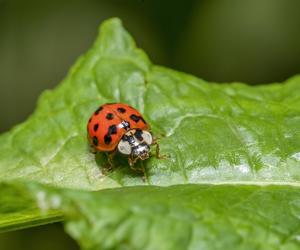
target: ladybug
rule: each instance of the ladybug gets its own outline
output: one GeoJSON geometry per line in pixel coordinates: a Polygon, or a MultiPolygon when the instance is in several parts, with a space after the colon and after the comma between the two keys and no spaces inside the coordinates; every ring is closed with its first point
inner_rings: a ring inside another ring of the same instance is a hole
{"type": "Polygon", "coordinates": [[[156,154],[157,158],[160,158],[159,153],[159,145],[152,135],[150,126],[143,118],[139,111],[126,104],[118,103],[108,103],[100,106],[92,115],[89,120],[87,125],[88,139],[95,152],[99,151],[108,153],[108,160],[110,168],[113,164],[112,162],[114,154],[118,152],[124,155],[128,156],[128,164],[134,169],[134,165],[138,159],[144,160],[150,157],[150,145],[156,145],[156,154]]]}

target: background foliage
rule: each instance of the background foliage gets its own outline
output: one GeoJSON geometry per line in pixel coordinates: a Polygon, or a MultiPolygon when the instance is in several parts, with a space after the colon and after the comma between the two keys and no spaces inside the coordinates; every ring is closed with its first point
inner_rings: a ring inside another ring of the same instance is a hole
{"type": "Polygon", "coordinates": [[[234,0],[189,0],[185,1],[133,0],[76,0],[71,2],[66,0],[42,1],[0,0],[0,114],[8,114],[0,116],[0,131],[5,131],[15,124],[23,120],[33,111],[38,96],[45,89],[54,87],[63,78],[75,59],[89,48],[95,38],[98,25],[106,18],[118,16],[125,22],[128,29],[135,38],[139,47],[143,48],[150,55],[153,62],[195,75],[206,80],[221,82],[241,81],[251,84],[275,82],[281,82],[299,72],[300,62],[300,36],[299,32],[300,18],[298,11],[300,4],[298,0],[246,0],[242,1],[234,0]]]}

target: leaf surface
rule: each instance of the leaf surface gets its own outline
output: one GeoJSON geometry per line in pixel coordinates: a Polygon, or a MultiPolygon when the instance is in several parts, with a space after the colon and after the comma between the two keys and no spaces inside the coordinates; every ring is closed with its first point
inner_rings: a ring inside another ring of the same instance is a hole
{"type": "Polygon", "coordinates": [[[294,183],[299,181],[300,153],[300,77],[294,77],[282,85],[276,84],[258,87],[251,87],[240,83],[219,85],[205,82],[192,76],[151,64],[144,52],[136,48],[133,40],[124,29],[118,19],[113,19],[103,23],[99,36],[91,50],[79,59],[66,78],[55,90],[44,92],[39,101],[35,112],[27,121],[0,137],[0,180],[26,179],[61,187],[95,190],[110,187],[128,185],[143,184],[141,178],[128,171],[128,166],[124,158],[117,161],[115,171],[109,175],[104,175],[100,172],[106,157],[90,154],[86,138],[86,126],[88,118],[99,105],[108,102],[127,102],[141,111],[151,125],[155,134],[160,137],[162,152],[169,155],[168,160],[158,160],[153,157],[145,164],[148,171],[148,184],[171,185],[169,184],[215,182],[277,182],[294,183]]]}
{"type": "Polygon", "coordinates": [[[167,187],[149,186],[140,186],[109,189],[94,192],[60,189],[51,189],[35,185],[18,185],[7,186],[6,191],[17,193],[21,200],[45,214],[49,213],[54,208],[61,210],[66,220],[65,225],[66,231],[75,239],[84,250],[117,249],[169,250],[196,249],[284,249],[288,250],[299,249],[300,241],[300,193],[297,187],[284,186],[224,185],[193,184],[175,185],[167,187]],[[21,190],[30,190],[31,198],[29,204],[28,194],[21,190]]]}

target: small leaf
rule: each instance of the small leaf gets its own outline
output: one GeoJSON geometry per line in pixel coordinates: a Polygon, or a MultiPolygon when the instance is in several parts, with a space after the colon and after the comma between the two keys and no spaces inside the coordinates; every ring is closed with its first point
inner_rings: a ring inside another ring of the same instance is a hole
{"type": "Polygon", "coordinates": [[[202,249],[300,249],[300,197],[299,188],[284,186],[264,186],[204,185],[190,185],[186,184],[168,187],[135,187],[109,190],[96,193],[87,193],[69,192],[62,194],[70,200],[64,211],[68,216],[66,224],[66,229],[79,243],[82,249],[144,249],[167,250],[202,249]]]}
{"type": "Polygon", "coordinates": [[[60,221],[62,220],[62,214],[58,207],[51,209],[43,209],[43,205],[47,202],[45,198],[46,193],[43,191],[38,191],[34,190],[35,195],[34,196],[29,187],[24,184],[0,183],[0,190],[1,193],[0,198],[0,232],[4,232],[28,227],[37,226],[42,224],[60,221]],[[38,204],[37,201],[41,201],[38,204]]]}
{"type": "Polygon", "coordinates": [[[20,187],[16,185],[10,188],[18,192],[20,199],[27,198],[21,190],[28,188],[34,195],[36,201],[30,205],[42,208],[44,212],[57,205],[62,210],[66,220],[65,225],[67,231],[78,242],[82,249],[90,250],[105,249],[144,249],[151,250],[216,249],[299,249],[300,243],[300,197],[299,188],[289,186],[205,185],[186,184],[167,187],[142,186],[117,188],[93,192],[57,189],[55,190],[34,185],[20,187]],[[40,193],[44,193],[42,198],[40,193]]]}

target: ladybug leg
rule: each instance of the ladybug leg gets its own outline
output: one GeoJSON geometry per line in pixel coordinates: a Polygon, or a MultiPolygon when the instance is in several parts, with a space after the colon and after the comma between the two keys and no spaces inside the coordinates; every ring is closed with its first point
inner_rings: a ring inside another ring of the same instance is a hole
{"type": "Polygon", "coordinates": [[[115,151],[107,153],[108,161],[106,165],[103,170],[104,173],[110,172],[113,168],[114,166],[113,162],[113,158],[116,152],[117,151],[115,151]]]}
{"type": "MultiPolygon", "coordinates": [[[[143,178],[143,182],[146,182],[148,178],[146,170],[144,166],[144,162],[142,161],[141,160],[142,168],[141,166],[141,171],[143,175],[142,180],[143,178]]],[[[149,184],[149,181],[148,182],[149,184]]]]}
{"type": "Polygon", "coordinates": [[[112,151],[114,152],[108,153],[108,163],[112,169],[113,165],[113,159],[116,151],[112,151]]]}
{"type": "Polygon", "coordinates": [[[135,163],[137,162],[138,158],[134,158],[131,156],[129,156],[128,159],[129,164],[131,169],[136,172],[141,173],[142,173],[143,177],[142,178],[145,183],[147,179],[147,175],[144,165],[142,160],[141,162],[142,166],[143,167],[139,168],[134,167],[135,163]]]}
{"type": "MultiPolygon", "coordinates": [[[[97,152],[97,151],[91,143],[89,142],[88,144],[89,150],[91,153],[96,154],[97,152]]],[[[90,141],[89,138],[88,133],[87,136],[87,140],[90,141]]]]}
{"type": "Polygon", "coordinates": [[[160,152],[160,147],[158,143],[158,139],[156,137],[151,144],[156,146],[156,158],[159,159],[166,159],[169,158],[165,155],[161,155],[160,152]]]}
{"type": "Polygon", "coordinates": [[[134,166],[138,159],[139,158],[134,158],[130,155],[128,158],[128,162],[130,166],[133,170],[137,170],[134,166]]]}
{"type": "Polygon", "coordinates": [[[94,146],[90,144],[90,148],[89,148],[91,153],[96,154],[97,152],[97,150],[93,147],[94,146]]]}

